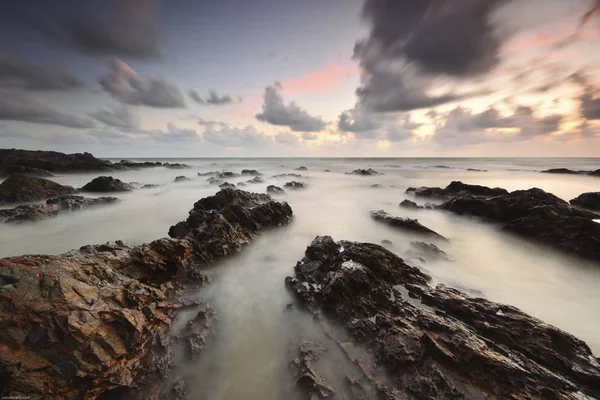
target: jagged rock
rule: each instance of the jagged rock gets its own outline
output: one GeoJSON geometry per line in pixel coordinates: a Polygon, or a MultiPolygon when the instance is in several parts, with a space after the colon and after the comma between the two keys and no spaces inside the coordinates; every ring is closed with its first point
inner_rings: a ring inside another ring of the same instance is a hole
{"type": "Polygon", "coordinates": [[[181,182],[191,180],[185,176],[177,176],[174,180],[174,182],[181,182]]]}
{"type": "MultiPolygon", "coordinates": [[[[203,285],[209,279],[199,268],[239,249],[264,229],[289,223],[293,210],[285,203],[276,203],[268,196],[227,189],[197,202],[188,219],[170,230],[179,233],[177,238],[164,238],[138,247],[129,247],[121,243],[89,246],[57,256],[25,256],[0,259],[0,372],[2,396],[27,396],[33,398],[87,399],[108,398],[157,399],[164,380],[170,372],[173,359],[174,342],[168,333],[173,320],[176,302],[182,293],[183,284],[203,285]]],[[[189,352],[191,358],[197,357],[211,331],[212,309],[199,302],[197,315],[176,338],[189,352]]]]}
{"type": "Polygon", "coordinates": [[[259,176],[255,176],[254,178],[247,181],[244,183],[251,184],[264,183],[264,179],[259,176]]]}
{"type": "Polygon", "coordinates": [[[376,221],[384,223],[390,227],[414,233],[433,237],[444,240],[448,240],[446,238],[421,224],[415,219],[394,217],[382,210],[378,210],[370,213],[372,219],[376,221]]]}
{"type": "Polygon", "coordinates": [[[169,169],[187,169],[191,167],[187,165],[180,163],[162,163],[162,166],[169,169]]]}
{"type": "Polygon", "coordinates": [[[600,192],[587,192],[589,193],[584,193],[575,198],[570,200],[570,204],[592,210],[600,211],[600,192]]]}
{"type": "Polygon", "coordinates": [[[213,176],[218,174],[220,172],[216,171],[210,171],[208,172],[202,172],[204,173],[199,172],[196,174],[200,177],[207,176],[213,176]]]}
{"type": "MultiPolygon", "coordinates": [[[[323,313],[328,319],[328,326],[333,322],[344,327],[355,345],[360,345],[373,358],[373,362],[356,361],[364,373],[385,395],[381,398],[398,399],[590,399],[600,397],[600,365],[586,344],[573,336],[528,315],[514,307],[471,297],[457,290],[440,285],[435,288],[430,288],[431,277],[405,263],[402,259],[379,245],[344,241],[335,243],[331,237],[322,236],[316,238],[307,249],[304,257],[295,267],[295,277],[286,277],[286,285],[305,308],[314,313],[323,313]]],[[[317,318],[316,323],[321,325],[341,347],[348,346],[345,335],[327,327],[317,318]]]]}
{"type": "Polygon", "coordinates": [[[401,207],[412,209],[423,209],[424,207],[419,205],[416,203],[407,199],[406,199],[399,203],[400,208],[401,207]]]}
{"type": "Polygon", "coordinates": [[[214,178],[216,177],[212,177],[207,180],[209,184],[214,185],[220,185],[224,183],[225,183],[222,179],[214,178]]]}
{"type": "Polygon", "coordinates": [[[89,192],[115,192],[128,191],[133,190],[133,186],[130,185],[116,178],[108,176],[101,176],[94,179],[82,187],[80,191],[89,192]]]}
{"type": "Polygon", "coordinates": [[[143,184],[145,185],[141,186],[141,189],[146,189],[159,187],[161,185],[155,184],[143,184]]]}
{"type": "Polygon", "coordinates": [[[227,182],[226,182],[219,185],[219,188],[223,189],[228,188],[235,188],[236,186],[237,185],[227,182]]]}
{"type": "Polygon", "coordinates": [[[0,184],[0,203],[11,203],[36,201],[58,196],[67,195],[75,192],[75,189],[69,186],[64,186],[52,181],[43,178],[21,175],[12,175],[0,184]]]}
{"type": "Polygon", "coordinates": [[[445,189],[434,187],[426,187],[416,188],[412,187],[407,189],[405,193],[412,193],[418,197],[441,198],[448,198],[460,194],[470,194],[476,196],[496,196],[505,194],[509,194],[507,190],[502,188],[490,188],[485,186],[465,184],[459,181],[453,181],[445,189]]]}
{"type": "Polygon", "coordinates": [[[54,175],[48,171],[43,169],[36,168],[20,165],[10,165],[3,168],[0,167],[0,176],[22,175],[40,177],[53,177],[54,175]]]}
{"type": "Polygon", "coordinates": [[[370,168],[368,170],[362,169],[357,169],[347,174],[359,175],[364,176],[369,176],[380,175],[382,174],[370,168]]]}
{"type": "Polygon", "coordinates": [[[281,194],[285,194],[285,190],[277,186],[273,185],[269,185],[266,190],[268,191],[266,192],[272,194],[276,195],[281,194]]]}
{"type": "Polygon", "coordinates": [[[303,182],[291,181],[284,184],[284,188],[286,188],[292,190],[305,189],[306,187],[306,186],[303,182]]]}
{"type": "Polygon", "coordinates": [[[241,175],[230,171],[224,171],[226,172],[221,172],[216,175],[215,178],[218,179],[226,179],[235,178],[240,176],[241,175]]]}
{"type": "Polygon", "coordinates": [[[308,169],[308,168],[304,166],[301,166],[297,168],[294,170],[301,171],[307,171],[308,169]]]}
{"type": "Polygon", "coordinates": [[[291,366],[295,373],[296,385],[307,398],[316,400],[329,398],[333,396],[335,392],[331,384],[323,376],[313,364],[328,351],[322,343],[316,343],[303,340],[299,346],[298,357],[292,360],[291,366]]]}
{"type": "Polygon", "coordinates": [[[94,206],[113,203],[119,199],[112,197],[86,198],[82,196],[62,196],[47,200],[45,204],[31,204],[19,206],[12,209],[8,209],[0,210],[0,221],[5,222],[33,221],[40,220],[52,217],[64,212],[82,210],[89,207],[94,206]]]}
{"type": "Polygon", "coordinates": [[[457,214],[476,216],[487,220],[504,224],[503,229],[551,246],[561,250],[594,260],[600,260],[600,225],[592,220],[600,218],[598,214],[572,207],[565,201],[538,188],[515,191],[505,195],[488,198],[482,198],[466,195],[449,200],[442,204],[440,208],[457,214]]]}
{"type": "Polygon", "coordinates": [[[410,249],[405,252],[405,255],[410,258],[417,259],[427,260],[431,261],[444,260],[448,261],[450,260],[447,254],[437,246],[433,244],[420,241],[410,241],[410,249]]]}
{"type": "Polygon", "coordinates": [[[244,176],[262,176],[262,173],[254,169],[244,169],[241,171],[241,175],[244,176]]]}

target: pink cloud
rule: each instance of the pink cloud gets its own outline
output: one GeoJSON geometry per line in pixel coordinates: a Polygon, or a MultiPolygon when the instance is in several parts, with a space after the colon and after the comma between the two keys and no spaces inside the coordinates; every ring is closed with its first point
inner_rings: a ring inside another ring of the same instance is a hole
{"type": "Polygon", "coordinates": [[[600,30],[596,29],[588,29],[576,33],[576,37],[563,33],[556,34],[551,36],[540,36],[516,42],[510,43],[502,49],[507,52],[524,50],[544,46],[556,46],[560,47],[560,45],[566,44],[571,40],[576,38],[581,39],[595,39],[600,37],[600,30]]]}
{"type": "Polygon", "coordinates": [[[291,95],[314,94],[323,93],[334,89],[340,86],[344,78],[347,78],[359,74],[359,69],[357,66],[345,67],[338,64],[334,64],[327,67],[321,71],[304,75],[290,80],[281,82],[284,93],[291,95]]]}

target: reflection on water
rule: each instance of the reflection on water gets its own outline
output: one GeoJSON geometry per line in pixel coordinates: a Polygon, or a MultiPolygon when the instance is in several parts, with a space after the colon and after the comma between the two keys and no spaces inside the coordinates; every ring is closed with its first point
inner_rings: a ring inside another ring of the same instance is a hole
{"type": "MultiPolygon", "coordinates": [[[[307,189],[288,193],[278,198],[289,202],[296,217],[291,225],[265,234],[240,254],[208,270],[213,282],[193,295],[212,302],[218,316],[216,340],[198,364],[186,366],[187,373],[197,377],[198,386],[192,390],[213,399],[284,399],[279,377],[287,376],[289,341],[299,330],[308,329],[311,322],[285,310],[291,299],[284,287],[284,277],[293,274],[293,267],[302,257],[306,247],[316,235],[330,235],[336,240],[353,240],[377,243],[389,239],[393,244],[391,250],[402,256],[410,247],[411,235],[392,230],[371,220],[368,211],[382,209],[393,215],[416,218],[423,224],[450,239],[448,243],[436,243],[452,259],[415,264],[433,276],[435,283],[443,283],[491,300],[513,305],[586,341],[596,354],[600,352],[600,292],[597,288],[600,277],[600,265],[570,257],[501,232],[497,226],[432,210],[411,210],[398,208],[398,203],[408,197],[403,191],[410,186],[445,186],[452,180],[516,190],[539,187],[568,200],[596,186],[599,178],[540,174],[534,171],[552,167],[592,169],[597,160],[552,161],[544,160],[321,160],[217,160],[217,166],[209,165],[216,160],[185,160],[194,168],[176,172],[162,168],[111,174],[125,181],[158,184],[163,186],[117,195],[121,200],[118,204],[71,214],[32,224],[6,225],[0,229],[0,256],[40,253],[58,253],[87,244],[121,239],[133,245],[165,236],[169,226],[185,218],[195,201],[216,192],[218,188],[207,184],[205,177],[197,177],[191,181],[172,183],[176,175],[195,177],[198,172],[221,169],[237,172],[244,168],[258,169],[267,177],[278,173],[296,172],[306,176],[307,189]],[[343,174],[354,169],[370,167],[386,174],[381,176],[363,177],[343,174]],[[416,168],[444,164],[455,168],[416,168]],[[291,171],[301,165],[308,166],[308,171],[291,171]],[[485,169],[489,172],[471,172],[465,168],[485,169]]],[[[80,187],[97,175],[81,174],[56,177],[57,182],[80,187]]],[[[282,186],[288,180],[280,178],[246,186],[247,190],[262,192],[271,184],[282,186]]],[[[243,177],[229,180],[234,183],[250,179],[243,177]]]]}

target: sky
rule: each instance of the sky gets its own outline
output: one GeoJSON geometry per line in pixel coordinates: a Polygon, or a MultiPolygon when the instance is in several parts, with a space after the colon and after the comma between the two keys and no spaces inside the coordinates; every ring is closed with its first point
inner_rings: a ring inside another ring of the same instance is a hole
{"type": "Polygon", "coordinates": [[[103,0],[0,0],[0,147],[92,153],[102,157],[584,157],[600,156],[600,0],[103,0]]]}

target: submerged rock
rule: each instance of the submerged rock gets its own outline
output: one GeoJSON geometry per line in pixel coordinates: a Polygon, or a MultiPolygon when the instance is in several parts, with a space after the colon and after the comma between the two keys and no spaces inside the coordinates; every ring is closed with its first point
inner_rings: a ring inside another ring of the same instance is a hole
{"type": "Polygon", "coordinates": [[[80,191],[89,192],[116,192],[129,191],[134,189],[132,186],[116,178],[109,176],[101,176],[94,179],[82,187],[80,191]]]}
{"type": "Polygon", "coordinates": [[[471,172],[488,172],[488,171],[483,169],[467,168],[466,171],[471,172]]]}
{"type": "Polygon", "coordinates": [[[297,168],[294,170],[301,171],[307,171],[308,169],[308,168],[304,166],[301,166],[297,168]]]}
{"type": "Polygon", "coordinates": [[[200,177],[207,176],[213,176],[218,174],[220,172],[216,171],[210,171],[208,172],[199,172],[196,174],[200,177]]]}
{"type": "Polygon", "coordinates": [[[417,197],[440,198],[446,198],[461,194],[470,194],[476,196],[482,196],[487,197],[508,194],[508,190],[501,188],[490,188],[485,186],[465,184],[459,181],[452,181],[446,188],[430,187],[424,187],[416,188],[412,187],[407,189],[405,193],[412,193],[417,197]]]}
{"type": "Polygon", "coordinates": [[[588,171],[577,171],[565,168],[553,168],[555,169],[550,169],[541,171],[541,173],[556,174],[562,174],[577,175],[582,173],[586,173],[588,171]]]}
{"type": "Polygon", "coordinates": [[[255,176],[254,178],[247,181],[244,183],[251,184],[264,183],[264,179],[259,176],[255,176]]]}
{"type": "Polygon", "coordinates": [[[305,189],[306,188],[306,184],[302,182],[292,181],[291,181],[284,184],[284,187],[291,190],[305,189]]]}
{"type": "Polygon", "coordinates": [[[450,260],[447,254],[437,246],[433,244],[420,241],[411,241],[410,244],[410,249],[405,252],[405,255],[410,258],[416,258],[428,261],[432,261],[443,260],[449,261],[450,260]]]}
{"type": "Polygon", "coordinates": [[[221,172],[216,175],[215,178],[218,179],[226,179],[235,178],[240,176],[241,175],[230,171],[224,171],[226,172],[221,172]]]}
{"type": "Polygon", "coordinates": [[[266,190],[268,191],[266,192],[272,194],[276,195],[281,194],[285,194],[285,190],[277,186],[273,185],[269,185],[266,190]]]}
{"type": "Polygon", "coordinates": [[[12,175],[0,184],[0,203],[6,203],[27,202],[41,200],[53,197],[71,194],[77,190],[69,186],[64,186],[52,181],[43,178],[21,175],[12,175]]]}
{"type": "Polygon", "coordinates": [[[421,224],[415,219],[394,217],[382,210],[378,210],[370,213],[372,219],[376,221],[384,223],[390,227],[418,234],[430,236],[438,238],[438,239],[447,240],[446,238],[421,224]]]}
{"type": "Polygon", "coordinates": [[[589,193],[584,193],[575,198],[570,200],[570,204],[576,206],[581,207],[592,210],[600,211],[600,192],[587,192],[589,193]]]}
{"type": "Polygon", "coordinates": [[[244,169],[241,171],[241,175],[244,176],[262,176],[262,173],[254,169],[244,169]]]}
{"type": "Polygon", "coordinates": [[[7,222],[32,221],[46,219],[57,215],[64,212],[76,211],[85,209],[92,206],[110,204],[119,200],[113,197],[86,198],[82,196],[62,196],[47,200],[45,204],[33,204],[24,205],[11,209],[0,210],[0,221],[7,222]]]}
{"type": "Polygon", "coordinates": [[[410,200],[406,199],[399,203],[399,205],[400,207],[412,209],[421,209],[426,208],[410,200]]]}
{"type": "Polygon", "coordinates": [[[207,179],[207,180],[210,185],[220,185],[224,183],[226,183],[221,179],[220,179],[213,177],[211,177],[207,179]]]}
{"type": "Polygon", "coordinates": [[[468,195],[455,198],[447,201],[438,207],[457,214],[476,216],[487,220],[504,224],[503,229],[551,246],[560,250],[572,253],[596,261],[600,259],[600,225],[592,220],[600,217],[598,214],[572,207],[565,201],[538,188],[515,191],[505,195],[488,198],[475,197],[468,195]]]}
{"type": "Polygon", "coordinates": [[[177,176],[174,180],[174,182],[181,182],[191,180],[185,176],[177,176]]]}
{"type": "Polygon", "coordinates": [[[357,169],[347,174],[359,175],[363,176],[367,176],[382,175],[382,174],[370,168],[368,170],[362,169],[357,169]]]}
{"type": "Polygon", "coordinates": [[[201,352],[209,335],[213,310],[198,303],[198,313],[174,339],[168,334],[177,306],[170,301],[177,301],[185,284],[203,285],[208,279],[198,267],[238,250],[265,229],[285,224],[292,220],[292,211],[288,204],[273,202],[268,196],[227,189],[197,202],[187,220],[172,228],[178,238],[164,238],[138,247],[129,247],[121,243],[89,246],[57,256],[40,255],[15,257],[0,259],[0,326],[5,328],[0,336],[1,396],[24,396],[34,398],[133,398],[156,399],[164,381],[171,370],[175,343],[183,344],[189,357],[194,358],[201,352]]]}
{"type": "Polygon", "coordinates": [[[305,178],[304,176],[299,174],[293,173],[281,173],[283,174],[279,174],[271,176],[271,178],[286,178],[290,177],[297,178],[305,178]]]}
{"type": "MultiPolygon", "coordinates": [[[[364,373],[380,390],[381,398],[405,399],[550,399],[597,398],[600,394],[600,365],[586,344],[573,336],[528,315],[514,307],[471,297],[457,290],[442,286],[430,288],[431,277],[405,263],[402,259],[379,245],[344,241],[335,243],[331,237],[321,236],[316,238],[307,249],[304,258],[295,266],[295,277],[286,277],[286,285],[304,307],[316,314],[321,313],[346,331],[354,345],[360,345],[373,358],[373,362],[366,362],[361,358],[356,361],[364,373]]],[[[345,335],[316,320],[342,348],[350,346],[345,335]]]]}

